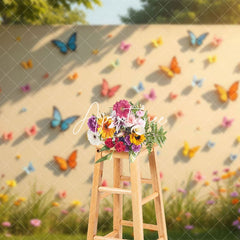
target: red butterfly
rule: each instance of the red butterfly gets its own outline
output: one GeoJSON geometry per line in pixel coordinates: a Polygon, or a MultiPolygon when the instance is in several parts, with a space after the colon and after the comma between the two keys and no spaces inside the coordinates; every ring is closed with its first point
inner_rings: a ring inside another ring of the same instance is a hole
{"type": "Polygon", "coordinates": [[[111,88],[109,88],[109,84],[108,84],[107,80],[103,79],[101,93],[102,96],[108,96],[109,98],[114,96],[115,94],[121,86],[122,85],[117,85],[111,88]]]}

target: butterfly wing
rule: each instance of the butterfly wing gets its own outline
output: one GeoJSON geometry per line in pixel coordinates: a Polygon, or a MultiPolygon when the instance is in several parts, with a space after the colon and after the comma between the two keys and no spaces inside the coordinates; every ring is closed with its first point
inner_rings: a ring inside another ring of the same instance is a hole
{"type": "Polygon", "coordinates": [[[172,69],[167,68],[169,67],[164,66],[160,66],[160,70],[170,78],[171,78],[175,75],[174,74],[171,70],[172,69]]]}
{"type": "Polygon", "coordinates": [[[195,146],[197,147],[194,147],[190,149],[188,154],[189,158],[190,158],[194,157],[196,153],[200,148],[200,146],[195,146]]]}
{"type": "Polygon", "coordinates": [[[153,46],[156,48],[158,47],[158,44],[157,39],[156,41],[155,39],[151,41],[153,46]]]}
{"type": "Polygon", "coordinates": [[[75,31],[70,37],[67,43],[67,47],[72,51],[75,51],[77,47],[76,42],[77,34],[75,31]]]}
{"type": "Polygon", "coordinates": [[[183,148],[182,153],[184,156],[188,156],[189,150],[189,146],[188,142],[185,141],[184,144],[183,148]]]}
{"type": "Polygon", "coordinates": [[[107,96],[109,91],[109,86],[107,80],[103,79],[101,91],[101,95],[103,96],[107,96]]]}
{"type": "Polygon", "coordinates": [[[31,174],[30,173],[35,171],[35,169],[31,161],[26,168],[25,166],[23,169],[27,174],[31,174]]]}
{"type": "Polygon", "coordinates": [[[149,100],[153,100],[152,101],[156,99],[157,98],[156,93],[154,89],[151,89],[149,95],[149,100]]]}
{"type": "Polygon", "coordinates": [[[51,122],[51,127],[54,128],[60,125],[60,124],[62,120],[62,118],[60,112],[57,107],[54,106],[53,109],[53,118],[51,122]]]}
{"type": "Polygon", "coordinates": [[[59,48],[60,52],[64,54],[66,54],[68,50],[67,47],[67,45],[61,41],[59,40],[52,40],[52,43],[59,48]]]}
{"type": "Polygon", "coordinates": [[[140,83],[136,86],[133,86],[132,89],[135,90],[136,94],[137,93],[141,92],[145,89],[142,82],[138,82],[140,83]]]}
{"type": "Polygon", "coordinates": [[[190,38],[190,41],[191,45],[196,45],[197,40],[195,34],[191,31],[189,29],[188,33],[190,38]]]}
{"type": "Polygon", "coordinates": [[[235,101],[237,99],[238,95],[237,90],[238,92],[239,82],[237,81],[234,83],[233,83],[228,92],[228,96],[230,100],[235,101]]]}
{"type": "Polygon", "coordinates": [[[196,39],[196,44],[199,46],[203,44],[203,42],[208,35],[210,33],[207,32],[202,34],[196,39]]]}
{"type": "Polygon", "coordinates": [[[60,170],[65,171],[66,171],[68,167],[67,162],[66,160],[60,157],[56,156],[54,156],[54,159],[55,161],[58,165],[60,169],[60,170]]]}
{"type": "Polygon", "coordinates": [[[177,58],[174,56],[172,59],[170,66],[170,68],[173,72],[177,74],[181,73],[181,69],[178,64],[177,58]]]}
{"type": "Polygon", "coordinates": [[[226,90],[221,86],[217,84],[214,85],[216,89],[219,96],[219,99],[223,102],[227,102],[228,98],[228,94],[226,90]]]}
{"type": "Polygon", "coordinates": [[[67,161],[68,165],[71,169],[75,168],[77,165],[76,159],[77,157],[77,150],[76,150],[72,152],[67,161]]]}
{"type": "Polygon", "coordinates": [[[109,98],[114,96],[117,91],[118,91],[121,86],[122,85],[117,85],[115,86],[110,89],[109,88],[108,95],[109,98]]]}
{"type": "Polygon", "coordinates": [[[74,116],[70,117],[62,121],[60,127],[61,131],[64,131],[68,129],[71,123],[72,124],[77,118],[78,120],[79,116],[74,116]]]}

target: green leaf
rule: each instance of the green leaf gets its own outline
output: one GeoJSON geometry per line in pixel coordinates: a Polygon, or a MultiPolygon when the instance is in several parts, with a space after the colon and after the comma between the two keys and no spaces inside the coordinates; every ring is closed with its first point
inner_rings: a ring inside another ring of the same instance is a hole
{"type": "Polygon", "coordinates": [[[96,161],[95,163],[98,163],[106,160],[110,160],[112,158],[113,152],[110,153],[96,161]]]}
{"type": "Polygon", "coordinates": [[[105,150],[110,150],[110,148],[109,148],[105,145],[100,149],[99,148],[98,152],[107,151],[105,150]]]}
{"type": "Polygon", "coordinates": [[[130,151],[129,154],[129,159],[132,164],[135,160],[138,154],[139,153],[136,153],[132,151],[130,151]]]}

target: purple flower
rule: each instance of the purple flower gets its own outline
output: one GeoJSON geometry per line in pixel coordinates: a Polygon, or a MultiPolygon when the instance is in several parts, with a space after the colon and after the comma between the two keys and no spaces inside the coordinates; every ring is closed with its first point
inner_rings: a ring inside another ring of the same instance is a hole
{"type": "Polygon", "coordinates": [[[133,143],[132,148],[132,150],[135,152],[139,152],[141,148],[141,145],[134,145],[133,143]]]}
{"type": "Polygon", "coordinates": [[[125,141],[126,145],[130,146],[131,144],[130,140],[130,136],[128,134],[125,138],[125,141]]]}
{"type": "Polygon", "coordinates": [[[123,152],[129,152],[129,150],[130,150],[128,145],[125,145],[125,151],[123,152]]]}
{"type": "Polygon", "coordinates": [[[96,132],[98,127],[97,120],[96,122],[96,118],[97,117],[93,116],[89,118],[88,121],[88,125],[89,129],[93,132],[96,132]]]}
{"type": "Polygon", "coordinates": [[[188,192],[184,189],[180,188],[179,187],[178,192],[185,194],[188,192]]]}
{"type": "Polygon", "coordinates": [[[216,170],[215,171],[214,170],[212,174],[214,175],[217,175],[218,173],[218,171],[216,170]]]}
{"type": "Polygon", "coordinates": [[[240,209],[239,207],[238,212],[240,215],[240,209]]]}
{"type": "Polygon", "coordinates": [[[237,197],[239,195],[238,192],[234,191],[236,192],[233,192],[229,195],[232,197],[237,197]]]}
{"type": "Polygon", "coordinates": [[[216,177],[215,179],[214,177],[212,181],[217,182],[221,180],[221,178],[220,177],[216,177]]]}
{"type": "Polygon", "coordinates": [[[239,225],[239,221],[237,220],[236,220],[231,224],[234,226],[238,226],[239,225]]]}
{"type": "Polygon", "coordinates": [[[191,230],[195,227],[192,225],[186,225],[185,228],[187,230],[191,230]]]}
{"type": "Polygon", "coordinates": [[[209,200],[205,203],[208,205],[212,205],[215,204],[215,201],[213,200],[209,200]]]}

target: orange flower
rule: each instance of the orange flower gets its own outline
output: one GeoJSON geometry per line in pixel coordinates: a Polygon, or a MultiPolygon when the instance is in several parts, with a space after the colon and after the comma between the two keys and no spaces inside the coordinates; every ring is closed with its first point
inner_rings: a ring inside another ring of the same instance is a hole
{"type": "Polygon", "coordinates": [[[220,188],[219,191],[221,193],[225,193],[227,190],[223,188],[220,188]]]}
{"type": "Polygon", "coordinates": [[[239,199],[235,198],[233,199],[232,200],[232,204],[235,205],[239,203],[239,199]]]}
{"type": "Polygon", "coordinates": [[[181,217],[176,217],[176,221],[179,221],[177,222],[181,221],[181,217]]]}
{"type": "Polygon", "coordinates": [[[210,182],[209,181],[205,181],[204,185],[207,186],[211,185],[210,184],[210,182]]]}
{"type": "Polygon", "coordinates": [[[102,118],[98,119],[98,130],[101,135],[102,138],[104,139],[108,138],[112,138],[114,134],[115,130],[115,128],[113,127],[110,128],[110,127],[112,123],[112,119],[110,119],[105,116],[102,118]]]}
{"type": "Polygon", "coordinates": [[[55,207],[59,207],[60,204],[57,202],[52,202],[52,206],[55,207]]]}

